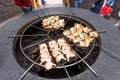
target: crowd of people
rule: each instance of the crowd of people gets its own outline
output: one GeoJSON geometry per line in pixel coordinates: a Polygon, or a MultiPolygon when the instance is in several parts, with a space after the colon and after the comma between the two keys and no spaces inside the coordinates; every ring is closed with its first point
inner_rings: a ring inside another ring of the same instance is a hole
{"type": "MultiPolygon", "coordinates": [[[[107,16],[107,17],[111,16],[111,14],[113,11],[113,9],[112,9],[115,2],[115,0],[93,0],[95,1],[91,4],[90,9],[90,11],[94,13],[99,14],[102,16],[107,16]]],[[[41,0],[14,0],[14,1],[17,6],[21,7],[21,9],[22,9],[24,13],[28,13],[34,10],[36,10],[40,9],[40,6],[41,4],[44,5],[46,4],[46,1],[44,0],[39,1],[41,0]]],[[[75,8],[80,8],[83,1],[84,0],[75,0],[75,8]]],[[[70,7],[70,0],[62,0],[64,8],[65,7],[70,7]]],[[[120,20],[114,25],[119,26],[120,29],[120,20]]],[[[120,17],[120,10],[119,12],[118,17],[120,17]]]]}

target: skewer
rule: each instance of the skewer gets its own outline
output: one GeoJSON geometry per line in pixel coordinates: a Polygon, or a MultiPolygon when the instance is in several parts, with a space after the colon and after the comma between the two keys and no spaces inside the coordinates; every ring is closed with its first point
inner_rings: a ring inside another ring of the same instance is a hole
{"type": "Polygon", "coordinates": [[[100,33],[106,33],[108,31],[104,30],[100,30],[96,32],[100,33]]]}
{"type": "Polygon", "coordinates": [[[44,11],[42,8],[41,10],[43,13],[44,14],[48,17],[48,16],[44,11]]]}
{"type": "Polygon", "coordinates": [[[35,43],[23,48],[24,50],[36,45],[41,43],[49,39],[47,38],[45,39],[44,39],[40,41],[35,43]]]}
{"type": "Polygon", "coordinates": [[[40,30],[47,32],[49,31],[44,29],[43,29],[39,27],[33,26],[32,24],[32,28],[33,27],[40,30]]]}
{"type": "Polygon", "coordinates": [[[47,36],[47,34],[37,34],[35,35],[11,35],[7,38],[11,38],[20,37],[30,37],[35,36],[33,37],[38,36],[47,36]]]}
{"type": "Polygon", "coordinates": [[[33,11],[35,15],[36,15],[40,18],[43,19],[40,15],[38,11],[36,10],[34,11],[33,11]]]}
{"type": "Polygon", "coordinates": [[[29,67],[21,76],[18,80],[23,80],[23,79],[27,74],[30,70],[35,64],[38,60],[39,60],[40,56],[30,65],[32,66],[29,66],[29,67]]]}
{"type": "Polygon", "coordinates": [[[71,78],[65,66],[64,67],[64,63],[63,65],[64,69],[67,75],[69,80],[71,80],[71,78]]]}

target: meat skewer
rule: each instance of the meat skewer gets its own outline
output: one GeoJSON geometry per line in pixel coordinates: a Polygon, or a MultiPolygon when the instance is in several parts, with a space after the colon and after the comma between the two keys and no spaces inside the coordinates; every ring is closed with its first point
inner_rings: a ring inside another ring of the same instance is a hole
{"type": "Polygon", "coordinates": [[[60,47],[62,52],[63,52],[63,55],[64,53],[67,59],[68,62],[70,59],[70,58],[76,57],[75,52],[71,49],[69,43],[68,45],[64,38],[60,38],[62,39],[58,39],[58,43],[60,47]]]}
{"type": "Polygon", "coordinates": [[[65,23],[65,20],[64,19],[60,19],[60,17],[58,16],[51,16],[47,18],[42,21],[42,24],[45,29],[58,29],[62,27],[64,27],[65,23]]]}
{"type": "Polygon", "coordinates": [[[74,26],[75,27],[73,27],[68,30],[66,30],[63,32],[64,36],[65,36],[71,40],[73,42],[78,44],[78,46],[83,47],[89,47],[90,44],[93,40],[94,39],[98,37],[98,33],[96,31],[92,31],[92,29],[88,27],[86,27],[81,24],[75,23],[74,26]]]}
{"type": "Polygon", "coordinates": [[[40,64],[46,63],[43,65],[43,66],[48,70],[52,68],[52,67],[56,65],[52,62],[52,58],[49,52],[46,44],[44,42],[43,44],[39,44],[39,47],[41,59],[40,58],[41,63],[40,64]]]}
{"type": "Polygon", "coordinates": [[[58,43],[54,40],[53,40],[49,42],[49,46],[51,51],[53,52],[51,53],[55,59],[57,63],[61,61],[62,59],[65,60],[66,60],[66,59],[63,54],[59,51],[58,43]]]}

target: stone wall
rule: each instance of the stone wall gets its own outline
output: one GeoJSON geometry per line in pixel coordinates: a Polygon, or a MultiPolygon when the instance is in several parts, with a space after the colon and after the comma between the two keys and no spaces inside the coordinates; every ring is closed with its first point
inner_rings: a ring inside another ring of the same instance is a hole
{"type": "MultiPolygon", "coordinates": [[[[113,11],[112,16],[116,18],[118,18],[118,13],[120,9],[120,0],[116,0],[116,1],[113,7],[113,11]]],[[[90,9],[90,6],[94,0],[83,0],[83,3],[81,4],[81,8],[86,9],[90,9]]],[[[75,5],[75,0],[70,0],[71,2],[71,7],[74,7],[75,5]]]]}

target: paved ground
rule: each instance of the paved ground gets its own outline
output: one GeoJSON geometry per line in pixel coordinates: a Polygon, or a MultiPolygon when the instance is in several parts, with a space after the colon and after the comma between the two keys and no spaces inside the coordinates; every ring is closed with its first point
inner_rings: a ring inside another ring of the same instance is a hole
{"type": "MultiPolygon", "coordinates": [[[[15,16],[17,16],[23,13],[21,9],[17,6],[14,4],[13,0],[0,0],[0,23],[5,21],[15,16]]],[[[41,8],[52,7],[63,7],[62,2],[62,0],[46,0],[46,5],[45,6],[41,6],[41,8]]],[[[112,16],[110,19],[107,19],[115,23],[117,22],[116,19],[115,20],[112,16]]]]}

